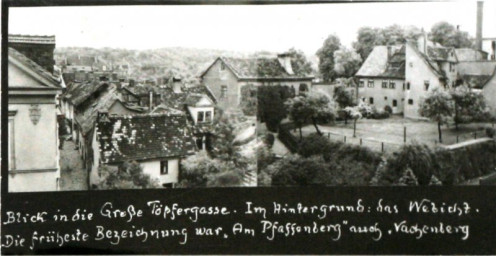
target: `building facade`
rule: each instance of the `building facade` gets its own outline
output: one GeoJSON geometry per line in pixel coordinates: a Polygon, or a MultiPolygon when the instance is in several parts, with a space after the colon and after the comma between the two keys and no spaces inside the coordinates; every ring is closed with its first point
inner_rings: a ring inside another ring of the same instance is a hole
{"type": "Polygon", "coordinates": [[[17,50],[9,47],[8,52],[8,128],[9,140],[8,144],[9,156],[8,163],[9,173],[8,188],[9,192],[46,191],[58,191],[60,174],[59,157],[60,158],[57,116],[57,97],[61,92],[60,81],[44,68],[17,50]]]}

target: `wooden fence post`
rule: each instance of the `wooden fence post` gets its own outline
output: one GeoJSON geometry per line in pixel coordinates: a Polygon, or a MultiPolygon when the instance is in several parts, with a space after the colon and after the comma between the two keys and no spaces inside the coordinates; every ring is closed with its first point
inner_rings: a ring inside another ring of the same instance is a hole
{"type": "Polygon", "coordinates": [[[362,138],[360,138],[360,145],[362,145],[362,138]]]}
{"type": "Polygon", "coordinates": [[[406,143],[406,129],[407,129],[405,125],[404,127],[404,143],[406,143]]]}
{"type": "Polygon", "coordinates": [[[344,143],[346,143],[346,136],[344,136],[344,143]]]}
{"type": "Polygon", "coordinates": [[[328,139],[330,139],[330,131],[328,134],[328,139]]]}
{"type": "Polygon", "coordinates": [[[459,135],[457,135],[456,138],[456,143],[459,143],[459,135]]]}
{"type": "Polygon", "coordinates": [[[384,142],[381,142],[381,152],[384,152],[384,142]]]}

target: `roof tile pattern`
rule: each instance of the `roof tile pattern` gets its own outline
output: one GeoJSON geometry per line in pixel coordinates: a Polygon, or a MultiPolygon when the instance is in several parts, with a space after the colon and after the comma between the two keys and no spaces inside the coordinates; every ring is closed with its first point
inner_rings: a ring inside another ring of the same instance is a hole
{"type": "Polygon", "coordinates": [[[100,115],[97,122],[97,130],[100,154],[103,163],[112,163],[130,160],[142,160],[173,157],[182,157],[194,153],[196,149],[192,134],[187,125],[185,115],[154,115],[132,116],[104,116],[100,115]]]}

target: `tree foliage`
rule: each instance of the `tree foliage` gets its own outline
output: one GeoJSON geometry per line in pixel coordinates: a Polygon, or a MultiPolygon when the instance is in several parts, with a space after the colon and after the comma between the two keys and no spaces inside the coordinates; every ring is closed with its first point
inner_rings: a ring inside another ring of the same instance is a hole
{"type": "Polygon", "coordinates": [[[459,124],[472,122],[477,121],[482,121],[488,119],[489,115],[489,111],[486,105],[485,99],[481,93],[476,92],[472,90],[466,86],[459,86],[450,92],[454,103],[454,120],[457,130],[459,124]]]}
{"type": "Polygon", "coordinates": [[[257,117],[260,122],[265,122],[267,127],[269,131],[273,132],[277,132],[278,126],[282,120],[286,117],[287,113],[284,105],[284,101],[292,96],[291,89],[287,86],[267,86],[263,85],[258,87],[257,96],[257,117]]]}
{"type": "Polygon", "coordinates": [[[338,76],[353,77],[360,67],[362,62],[361,56],[353,50],[349,49],[345,47],[341,47],[340,49],[335,51],[333,56],[334,58],[334,70],[338,76]]]}
{"type": "Polygon", "coordinates": [[[318,134],[321,134],[317,124],[326,123],[335,120],[335,112],[334,103],[326,96],[322,94],[313,93],[306,96],[299,96],[289,100],[285,103],[288,110],[289,117],[300,130],[300,139],[302,138],[302,134],[301,130],[302,126],[308,122],[312,122],[318,134]]]}
{"type": "Polygon", "coordinates": [[[334,69],[335,64],[334,59],[334,52],[340,49],[341,45],[340,40],[336,35],[329,35],[327,39],[324,42],[323,46],[318,50],[316,54],[319,59],[319,71],[322,76],[323,80],[327,82],[332,81],[336,78],[336,73],[334,69]]]}
{"type": "Polygon", "coordinates": [[[452,99],[451,94],[441,89],[436,88],[431,92],[428,95],[421,103],[419,107],[419,114],[430,119],[438,123],[439,142],[442,143],[442,138],[441,125],[447,122],[447,121],[454,113],[454,105],[452,99]]]}
{"type": "Polygon", "coordinates": [[[467,32],[456,29],[454,25],[444,21],[435,24],[431,29],[429,36],[430,40],[438,43],[446,47],[462,48],[473,47],[473,38],[471,38],[467,32]]]}
{"type": "Polygon", "coordinates": [[[139,163],[132,161],[134,162],[124,162],[121,166],[117,167],[113,167],[105,165],[99,166],[99,171],[103,178],[97,186],[98,189],[126,189],[143,188],[141,189],[150,188],[156,188],[160,187],[158,179],[153,178],[149,175],[144,173],[142,168],[139,163]]]}
{"type": "Polygon", "coordinates": [[[345,120],[345,124],[347,124],[347,121],[350,117],[345,109],[348,107],[351,107],[356,105],[355,97],[348,90],[347,91],[345,86],[341,85],[335,87],[333,97],[334,101],[338,104],[339,108],[338,114],[345,120]]]}
{"type": "Polygon", "coordinates": [[[310,75],[314,73],[314,71],[311,64],[308,60],[303,52],[304,51],[293,49],[295,48],[290,48],[287,53],[291,54],[291,62],[293,71],[296,75],[301,76],[306,76],[310,75]]]}

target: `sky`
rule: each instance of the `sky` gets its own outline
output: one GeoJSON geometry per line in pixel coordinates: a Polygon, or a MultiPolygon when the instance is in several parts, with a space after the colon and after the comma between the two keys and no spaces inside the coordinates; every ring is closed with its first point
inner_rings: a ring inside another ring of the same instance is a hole
{"type": "MultiPolygon", "coordinates": [[[[10,8],[9,13],[9,34],[56,35],[56,47],[66,47],[70,46],[99,48],[104,47],[135,49],[141,50],[168,47],[177,47],[230,50],[244,52],[263,51],[282,52],[292,47],[314,55],[329,35],[334,34],[340,38],[342,44],[348,47],[356,40],[358,29],[363,26],[384,27],[394,24],[405,26],[414,25],[429,31],[432,25],[440,21],[446,21],[455,25],[460,25],[460,29],[475,37],[476,21],[476,1],[455,1],[453,2],[365,3],[269,5],[196,5],[168,6],[99,6],[77,7],[32,7],[10,8]]],[[[496,37],[496,1],[485,1],[484,7],[483,37],[496,37]]]]}

